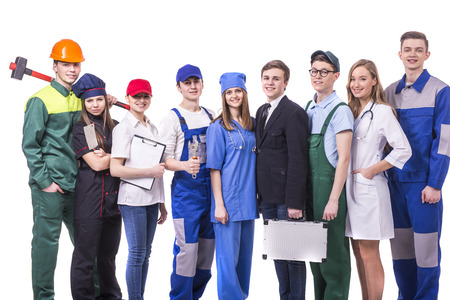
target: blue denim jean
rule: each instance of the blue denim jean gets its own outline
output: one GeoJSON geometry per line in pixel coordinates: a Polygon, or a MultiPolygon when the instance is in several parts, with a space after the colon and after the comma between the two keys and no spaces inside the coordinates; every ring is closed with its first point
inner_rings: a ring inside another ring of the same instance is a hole
{"type": "MultiPolygon", "coordinates": [[[[306,273],[306,267],[304,261],[295,261],[275,260],[274,262],[277,276],[279,283],[279,288],[280,300],[305,300],[306,273]]],[[[262,201],[261,204],[261,208],[263,216],[263,219],[268,220],[270,219],[287,220],[287,209],[285,205],[279,204],[269,203],[262,201]]]]}
{"type": "Polygon", "coordinates": [[[143,298],[148,270],[151,247],[157,224],[158,214],[158,203],[150,206],[135,206],[119,205],[122,216],[129,250],[126,271],[126,279],[129,297],[129,300],[142,300],[143,298]]]}

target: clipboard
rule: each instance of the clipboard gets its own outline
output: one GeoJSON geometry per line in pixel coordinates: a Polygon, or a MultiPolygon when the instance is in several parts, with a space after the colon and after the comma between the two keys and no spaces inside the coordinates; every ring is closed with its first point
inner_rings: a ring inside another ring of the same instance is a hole
{"type": "MultiPolygon", "coordinates": [[[[128,167],[139,168],[149,168],[154,166],[160,163],[162,159],[166,146],[166,145],[150,139],[138,135],[134,135],[131,142],[130,153],[129,158],[125,160],[124,165],[128,167]]],[[[134,178],[120,179],[123,181],[147,190],[151,190],[154,182],[155,178],[149,177],[140,177],[138,178],[134,178]]]]}

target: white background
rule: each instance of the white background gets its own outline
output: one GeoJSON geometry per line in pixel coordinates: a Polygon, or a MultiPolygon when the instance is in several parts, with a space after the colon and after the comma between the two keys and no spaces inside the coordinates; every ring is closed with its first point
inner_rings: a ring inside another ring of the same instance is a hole
{"type": "MultiPolygon", "coordinates": [[[[32,219],[32,210],[26,162],[21,150],[21,143],[24,105],[28,97],[45,86],[46,82],[26,76],[22,82],[10,79],[9,63],[18,55],[28,59],[28,68],[52,76],[52,61],[49,57],[52,47],[60,39],[69,38],[79,42],[86,60],[82,65],[82,73],[88,72],[97,75],[107,83],[107,91],[123,101],[127,84],[133,78],[145,78],[151,82],[154,93],[151,107],[146,115],[157,125],[169,109],[179,104],[181,99],[175,87],[175,76],[178,68],[188,63],[199,66],[203,72],[205,87],[200,104],[217,111],[221,105],[219,80],[221,73],[233,71],[246,73],[252,116],[265,100],[260,83],[260,70],[265,63],[273,59],[281,59],[291,68],[291,76],[286,95],[303,106],[313,95],[308,72],[311,53],[319,49],[332,51],[341,61],[341,76],[335,86],[339,96],[346,101],[345,87],[350,66],[360,58],[371,59],[377,64],[384,87],[401,77],[405,71],[397,54],[400,46],[399,39],[404,31],[417,30],[426,33],[430,43],[431,56],[425,65],[433,75],[450,84],[448,56],[449,38],[448,10],[443,9],[444,1],[299,1],[204,1],[76,1],[3,1],[0,5],[0,86],[2,91],[0,117],[2,143],[0,148],[2,160],[0,178],[2,213],[0,224],[2,244],[0,248],[1,299],[32,299],[30,250],[32,219]]],[[[172,245],[174,236],[171,218],[165,224],[158,227],[154,241],[146,290],[146,299],[167,299],[170,287],[169,278],[172,267],[172,245]]],[[[262,261],[262,224],[260,219],[256,226],[254,258],[249,299],[278,299],[277,282],[272,261],[262,261]]],[[[71,299],[69,275],[72,246],[63,228],[55,280],[57,299],[71,299]]],[[[449,229],[445,221],[450,212],[445,211],[441,243],[443,251],[440,299],[448,299],[450,294],[449,229]]],[[[397,291],[393,274],[388,241],[381,241],[381,252],[386,277],[384,299],[395,299],[397,291]]],[[[117,275],[125,298],[128,298],[125,281],[125,268],[127,252],[126,239],[124,233],[117,260],[117,275]]],[[[354,264],[349,299],[360,299],[360,287],[354,264]]],[[[214,265],[212,278],[202,299],[216,299],[216,270],[214,265]]],[[[170,214],[170,184],[172,173],[165,174],[166,197],[170,214]]],[[[307,299],[313,298],[312,274],[308,270],[307,299]]],[[[124,117],[124,110],[114,108],[111,115],[119,121],[124,117]]],[[[444,200],[449,198],[449,179],[443,187],[444,200]]]]}

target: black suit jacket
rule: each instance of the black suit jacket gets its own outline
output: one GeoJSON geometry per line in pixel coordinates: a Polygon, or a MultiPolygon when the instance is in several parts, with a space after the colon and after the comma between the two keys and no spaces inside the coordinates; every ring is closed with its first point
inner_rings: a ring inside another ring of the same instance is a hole
{"type": "Polygon", "coordinates": [[[304,109],[284,96],[269,118],[262,134],[260,133],[261,123],[262,105],[258,110],[256,114],[256,142],[257,158],[256,165],[257,187],[258,196],[260,200],[270,203],[285,204],[288,208],[305,209],[305,203],[307,196],[308,150],[308,138],[309,134],[308,123],[308,117],[304,109]]]}

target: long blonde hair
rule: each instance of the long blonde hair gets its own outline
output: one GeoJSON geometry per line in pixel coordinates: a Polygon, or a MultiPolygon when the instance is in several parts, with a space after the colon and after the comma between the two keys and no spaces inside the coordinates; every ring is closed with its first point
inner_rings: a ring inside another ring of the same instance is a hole
{"type": "Polygon", "coordinates": [[[390,106],[387,101],[386,95],[385,94],[380,80],[378,71],[376,65],[371,61],[366,59],[362,59],[354,63],[349,72],[347,86],[346,84],[348,99],[348,105],[353,113],[355,120],[358,116],[358,112],[361,106],[359,99],[354,96],[350,88],[350,84],[352,76],[355,69],[359,67],[363,67],[368,70],[371,75],[372,79],[376,79],[376,84],[372,87],[371,96],[375,103],[379,103],[384,104],[390,106]]]}
{"type": "MultiPolygon", "coordinates": [[[[242,89],[243,96],[242,100],[242,104],[240,107],[240,113],[242,120],[242,127],[248,130],[253,131],[254,128],[249,109],[248,96],[246,90],[242,89]]],[[[226,129],[231,131],[236,129],[232,125],[231,117],[231,113],[228,105],[226,101],[226,90],[222,95],[222,111],[218,117],[211,122],[214,122],[221,119],[220,124],[226,129]]]]}

